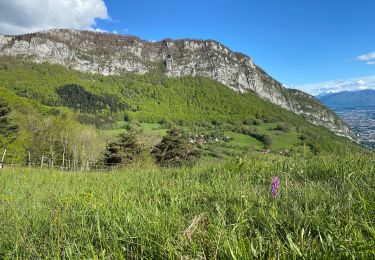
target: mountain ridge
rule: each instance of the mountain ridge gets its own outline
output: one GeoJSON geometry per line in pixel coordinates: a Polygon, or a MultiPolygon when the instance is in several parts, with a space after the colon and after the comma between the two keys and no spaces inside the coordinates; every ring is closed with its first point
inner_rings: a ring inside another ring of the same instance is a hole
{"type": "Polygon", "coordinates": [[[241,93],[251,91],[257,94],[261,98],[304,117],[314,124],[321,125],[342,136],[351,137],[351,132],[348,126],[331,111],[313,97],[303,92],[284,88],[281,83],[272,78],[263,70],[254,64],[251,58],[242,53],[234,52],[219,42],[212,40],[201,40],[185,39],[177,40],[167,39],[157,42],[145,41],[137,37],[87,31],[60,29],[28,34],[15,36],[8,36],[0,35],[0,56],[22,57],[37,63],[45,62],[62,65],[69,68],[84,72],[98,73],[104,75],[117,75],[129,72],[143,74],[157,71],[169,77],[193,76],[203,76],[217,81],[241,93]]]}
{"type": "Polygon", "coordinates": [[[334,108],[352,107],[356,107],[375,106],[375,90],[369,89],[364,90],[350,91],[344,91],[317,96],[318,99],[329,107],[334,108]]]}

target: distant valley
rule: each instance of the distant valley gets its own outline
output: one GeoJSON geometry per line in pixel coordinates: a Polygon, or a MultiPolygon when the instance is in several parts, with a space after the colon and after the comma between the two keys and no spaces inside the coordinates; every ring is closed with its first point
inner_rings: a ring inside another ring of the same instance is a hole
{"type": "Polygon", "coordinates": [[[357,136],[358,140],[364,145],[371,148],[375,148],[375,90],[367,89],[368,90],[350,91],[345,91],[336,93],[322,94],[318,96],[321,102],[325,104],[332,109],[345,121],[350,125],[353,131],[357,136]]]}
{"type": "Polygon", "coordinates": [[[334,110],[337,114],[351,126],[353,131],[356,135],[361,144],[371,148],[375,149],[375,106],[367,106],[365,107],[339,108],[334,110]]]}

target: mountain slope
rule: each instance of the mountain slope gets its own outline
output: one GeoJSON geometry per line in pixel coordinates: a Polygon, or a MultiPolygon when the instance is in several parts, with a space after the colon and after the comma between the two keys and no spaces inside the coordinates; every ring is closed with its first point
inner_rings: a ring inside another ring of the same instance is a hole
{"type": "MultiPolygon", "coordinates": [[[[311,124],[301,116],[295,114],[260,98],[254,92],[244,93],[239,93],[218,82],[202,77],[185,77],[171,78],[155,73],[141,75],[129,73],[117,76],[105,76],[98,74],[84,73],[74,70],[70,70],[60,65],[45,64],[37,64],[21,60],[17,58],[0,57],[0,98],[4,98],[14,109],[24,115],[17,121],[21,129],[35,129],[34,120],[27,119],[38,110],[42,121],[44,117],[57,116],[57,121],[65,120],[67,114],[69,118],[74,118],[80,123],[92,125],[115,133],[117,129],[123,129],[124,124],[123,120],[133,122],[139,121],[143,124],[153,124],[152,128],[169,125],[173,121],[195,134],[204,131],[214,134],[234,134],[234,140],[232,145],[238,144],[246,147],[254,145],[266,134],[272,136],[273,142],[272,148],[277,149],[281,148],[295,151],[305,150],[305,146],[315,153],[322,151],[339,151],[356,147],[348,139],[337,136],[325,128],[311,124]],[[28,100],[28,105],[23,101],[28,100]],[[287,126],[286,131],[283,126],[287,126]]],[[[216,147],[209,147],[210,151],[215,151],[222,148],[229,152],[228,147],[216,147]]],[[[27,152],[28,147],[22,149],[27,152]]]]}
{"type": "Polygon", "coordinates": [[[318,96],[319,100],[325,104],[329,107],[334,108],[350,107],[371,106],[375,106],[375,90],[366,89],[368,90],[352,91],[346,91],[335,93],[327,94],[320,96],[318,96]]]}
{"type": "Polygon", "coordinates": [[[141,74],[157,71],[169,77],[192,76],[203,76],[217,81],[241,93],[252,91],[262,98],[295,113],[302,115],[312,123],[324,126],[340,135],[351,137],[351,132],[347,125],[323,105],[313,97],[300,91],[287,89],[254,64],[250,58],[240,53],[233,52],[218,42],[210,40],[204,41],[186,39],[173,41],[169,39],[158,42],[147,42],[135,37],[85,31],[67,30],[51,30],[38,33],[16,36],[0,36],[0,55],[22,57],[37,63],[46,62],[62,65],[66,67],[85,72],[99,73],[103,75],[119,75],[126,72],[131,72],[141,74]]]}

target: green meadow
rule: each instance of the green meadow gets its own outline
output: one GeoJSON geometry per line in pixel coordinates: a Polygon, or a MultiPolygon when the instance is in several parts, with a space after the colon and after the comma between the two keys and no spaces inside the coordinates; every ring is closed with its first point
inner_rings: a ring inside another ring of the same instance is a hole
{"type": "Polygon", "coordinates": [[[0,259],[68,258],[73,259],[253,259],[257,258],[286,259],[373,259],[375,255],[375,159],[374,154],[363,152],[349,154],[288,157],[273,155],[251,155],[247,157],[225,160],[218,163],[202,162],[191,168],[160,169],[151,162],[146,161],[117,171],[63,172],[46,168],[6,168],[0,171],[0,259]],[[280,180],[279,192],[276,204],[271,193],[271,183],[274,176],[278,176],[280,180]]]}

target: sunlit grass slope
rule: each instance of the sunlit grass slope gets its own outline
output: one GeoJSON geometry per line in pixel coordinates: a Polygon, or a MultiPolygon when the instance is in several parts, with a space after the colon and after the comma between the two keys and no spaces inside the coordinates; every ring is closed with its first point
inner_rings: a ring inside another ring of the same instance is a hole
{"type": "Polygon", "coordinates": [[[375,192],[374,188],[375,176],[374,155],[364,154],[346,155],[322,155],[309,158],[290,158],[264,155],[254,158],[233,160],[216,166],[203,165],[193,168],[161,170],[153,166],[134,167],[118,172],[73,173],[23,168],[0,170],[0,258],[56,258],[159,259],[218,258],[222,259],[281,258],[290,259],[294,257],[324,259],[345,258],[370,259],[375,257],[375,192]],[[278,201],[275,209],[270,189],[273,176],[278,176],[281,182],[278,201]]]}

